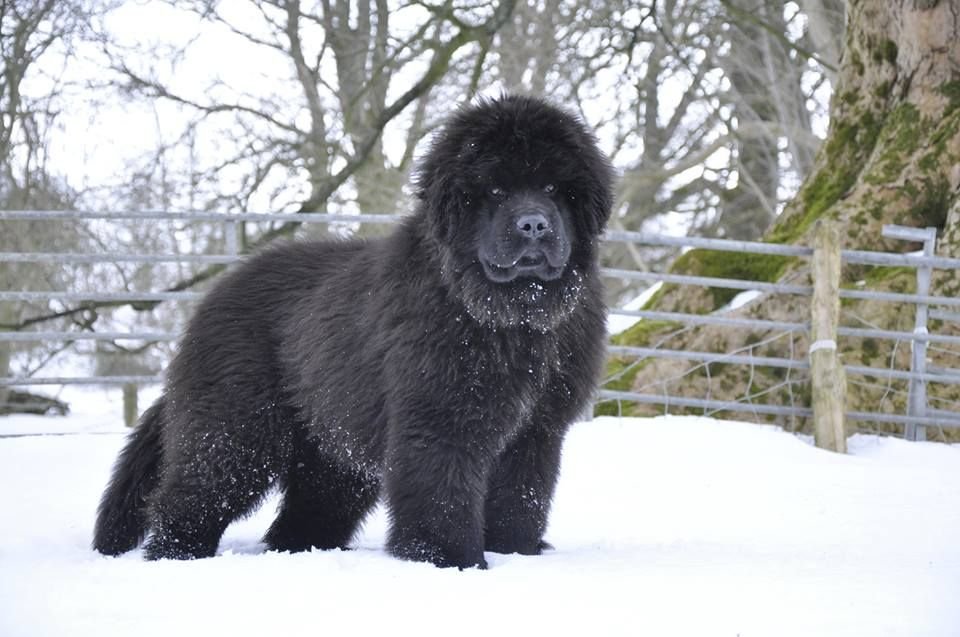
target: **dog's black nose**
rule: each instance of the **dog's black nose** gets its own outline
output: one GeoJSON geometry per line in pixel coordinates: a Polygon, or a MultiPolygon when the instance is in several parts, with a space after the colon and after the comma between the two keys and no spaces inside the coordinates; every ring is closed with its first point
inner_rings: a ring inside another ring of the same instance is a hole
{"type": "Polygon", "coordinates": [[[550,230],[550,225],[545,216],[539,213],[521,215],[517,220],[516,225],[521,236],[532,239],[538,239],[550,230]]]}

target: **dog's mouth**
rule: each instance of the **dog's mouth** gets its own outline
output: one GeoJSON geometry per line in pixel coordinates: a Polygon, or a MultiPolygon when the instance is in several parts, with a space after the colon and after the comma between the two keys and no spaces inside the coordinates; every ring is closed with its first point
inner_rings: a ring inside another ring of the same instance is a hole
{"type": "Polygon", "coordinates": [[[523,255],[512,265],[520,271],[527,270],[538,269],[542,265],[547,263],[546,257],[541,253],[533,255],[523,255]]]}
{"type": "Polygon", "coordinates": [[[506,283],[522,277],[533,278],[548,281],[559,278],[563,270],[563,264],[557,265],[551,264],[546,254],[541,251],[531,253],[526,251],[512,261],[505,263],[495,263],[493,259],[480,258],[487,278],[498,283],[506,283]]]}

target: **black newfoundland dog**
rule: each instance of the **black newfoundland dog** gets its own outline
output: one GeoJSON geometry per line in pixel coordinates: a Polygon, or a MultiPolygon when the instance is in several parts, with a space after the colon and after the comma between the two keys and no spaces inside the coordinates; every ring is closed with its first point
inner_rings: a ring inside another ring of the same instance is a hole
{"type": "Polygon", "coordinates": [[[543,539],[566,429],[589,405],[604,355],[605,314],[597,263],[598,239],[611,210],[611,167],[580,119],[535,97],[508,96],[467,107],[452,115],[433,142],[417,173],[418,208],[389,238],[368,241],[292,242],[256,255],[224,276],[200,305],[169,368],[163,396],[146,411],[120,455],[99,508],[93,547],[111,556],[133,549],[147,536],[145,558],[193,559],[214,555],[226,526],[258,505],[271,486],[282,489],[282,505],[264,540],[270,548],[287,551],[346,547],[371,508],[383,496],[391,519],[387,546],[394,556],[446,566],[485,567],[484,551],[538,555],[547,545],[543,539]]]}

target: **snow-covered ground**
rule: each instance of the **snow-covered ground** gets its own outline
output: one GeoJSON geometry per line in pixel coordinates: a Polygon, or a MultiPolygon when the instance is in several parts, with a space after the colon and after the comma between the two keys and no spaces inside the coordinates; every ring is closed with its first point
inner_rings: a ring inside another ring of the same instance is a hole
{"type": "Polygon", "coordinates": [[[700,418],[604,419],[577,425],[567,439],[561,481],[547,538],[557,549],[541,557],[487,554],[490,570],[457,572],[393,559],[382,550],[386,521],[380,512],[369,521],[354,550],[295,554],[265,553],[258,539],[268,525],[275,502],[228,530],[217,557],[201,561],[144,563],[139,551],[109,559],[88,549],[95,507],[122,438],[114,394],[96,394],[70,418],[0,418],[0,470],[0,636],[359,635],[576,635],[805,636],[960,636],[960,447],[863,436],[850,439],[851,455],[839,456],[815,449],[809,441],[772,428],[700,418]],[[37,431],[70,433],[66,435],[9,436],[37,431]]]}

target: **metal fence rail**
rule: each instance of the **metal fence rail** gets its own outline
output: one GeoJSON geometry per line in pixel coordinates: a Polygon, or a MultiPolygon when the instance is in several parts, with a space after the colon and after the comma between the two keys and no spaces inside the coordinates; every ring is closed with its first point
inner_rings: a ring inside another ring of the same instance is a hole
{"type": "Polygon", "coordinates": [[[162,382],[162,375],[112,375],[108,376],[100,375],[101,376],[77,377],[41,377],[19,378],[0,378],[0,386],[10,387],[17,386],[77,385],[147,385],[162,382]]]}
{"type": "Polygon", "coordinates": [[[180,335],[170,332],[117,332],[113,331],[97,332],[53,331],[20,331],[16,332],[0,332],[0,341],[32,342],[47,341],[80,341],[87,340],[104,341],[127,340],[138,340],[152,342],[175,341],[180,335]]]}
{"type": "MultiPolygon", "coordinates": [[[[0,220],[94,220],[107,223],[123,221],[152,222],[171,227],[176,224],[202,222],[226,228],[223,254],[143,254],[131,252],[74,253],[66,252],[0,252],[0,263],[57,263],[66,266],[85,264],[156,264],[229,265],[240,258],[236,231],[248,225],[260,227],[288,224],[319,224],[350,226],[357,224],[393,224],[404,217],[397,215],[369,215],[285,213],[281,214],[145,211],[0,211],[0,220]]],[[[197,301],[203,293],[187,290],[155,290],[137,291],[33,289],[29,290],[0,290],[0,302],[56,302],[80,304],[123,304],[197,301]]],[[[814,254],[811,247],[609,230],[604,236],[604,242],[679,248],[692,248],[808,259],[814,254]]],[[[708,413],[723,411],[806,418],[812,417],[812,410],[807,406],[762,404],[749,397],[736,401],[683,397],[640,392],[602,390],[599,399],[698,409],[708,413]]],[[[610,355],[629,359],[660,358],[708,365],[717,364],[763,367],[810,372],[808,360],[758,356],[751,353],[698,352],[656,347],[611,346],[610,355]]],[[[809,335],[810,323],[751,318],[719,312],[707,314],[612,308],[611,313],[641,319],[672,322],[686,326],[709,325],[738,330],[809,335]]],[[[807,285],[604,268],[600,273],[608,278],[759,292],[764,295],[810,296],[813,288],[807,285]]],[[[18,331],[0,331],[0,343],[101,341],[170,342],[179,338],[175,332],[137,329],[101,332],[39,329],[18,331]]],[[[933,319],[960,322],[960,314],[946,310],[960,307],[960,298],[933,296],[921,285],[914,294],[858,289],[841,289],[840,298],[915,305],[921,313],[933,319]]],[[[861,265],[910,267],[927,276],[932,268],[960,269],[960,260],[934,256],[931,248],[921,255],[853,250],[841,251],[844,262],[861,265]]],[[[909,382],[912,396],[929,383],[960,385],[960,371],[921,366],[908,370],[852,365],[845,367],[848,375],[909,382]]],[[[107,374],[97,376],[0,378],[0,387],[87,384],[129,385],[160,382],[160,375],[107,374]]],[[[924,406],[923,413],[898,414],[850,411],[847,419],[919,426],[921,435],[925,426],[960,427],[960,413],[924,406]]],[[[858,327],[839,327],[838,335],[850,338],[890,340],[912,344],[960,345],[960,336],[937,334],[918,328],[911,332],[858,327]]],[[[921,235],[907,235],[912,241],[921,235]]]]}
{"type": "Polygon", "coordinates": [[[267,223],[282,222],[366,224],[393,224],[403,219],[404,215],[392,214],[365,214],[307,213],[256,213],[252,212],[234,213],[225,213],[202,211],[171,212],[167,211],[87,211],[65,210],[0,210],[0,220],[72,220],[81,219],[104,220],[151,220],[188,222],[197,221],[207,221],[219,224],[233,222],[256,222],[267,223]]]}
{"type": "Polygon", "coordinates": [[[600,390],[599,395],[600,399],[617,400],[627,402],[636,402],[672,406],[704,409],[713,412],[730,411],[769,415],[810,417],[814,414],[811,408],[791,407],[753,403],[672,396],[605,390],[600,390]]]}
{"type": "Polygon", "coordinates": [[[641,358],[661,358],[701,362],[709,364],[713,363],[724,364],[738,364],[802,370],[809,369],[809,363],[798,360],[774,357],[765,357],[727,353],[679,350],[672,349],[609,345],[607,349],[610,354],[631,356],[641,358]]]}

